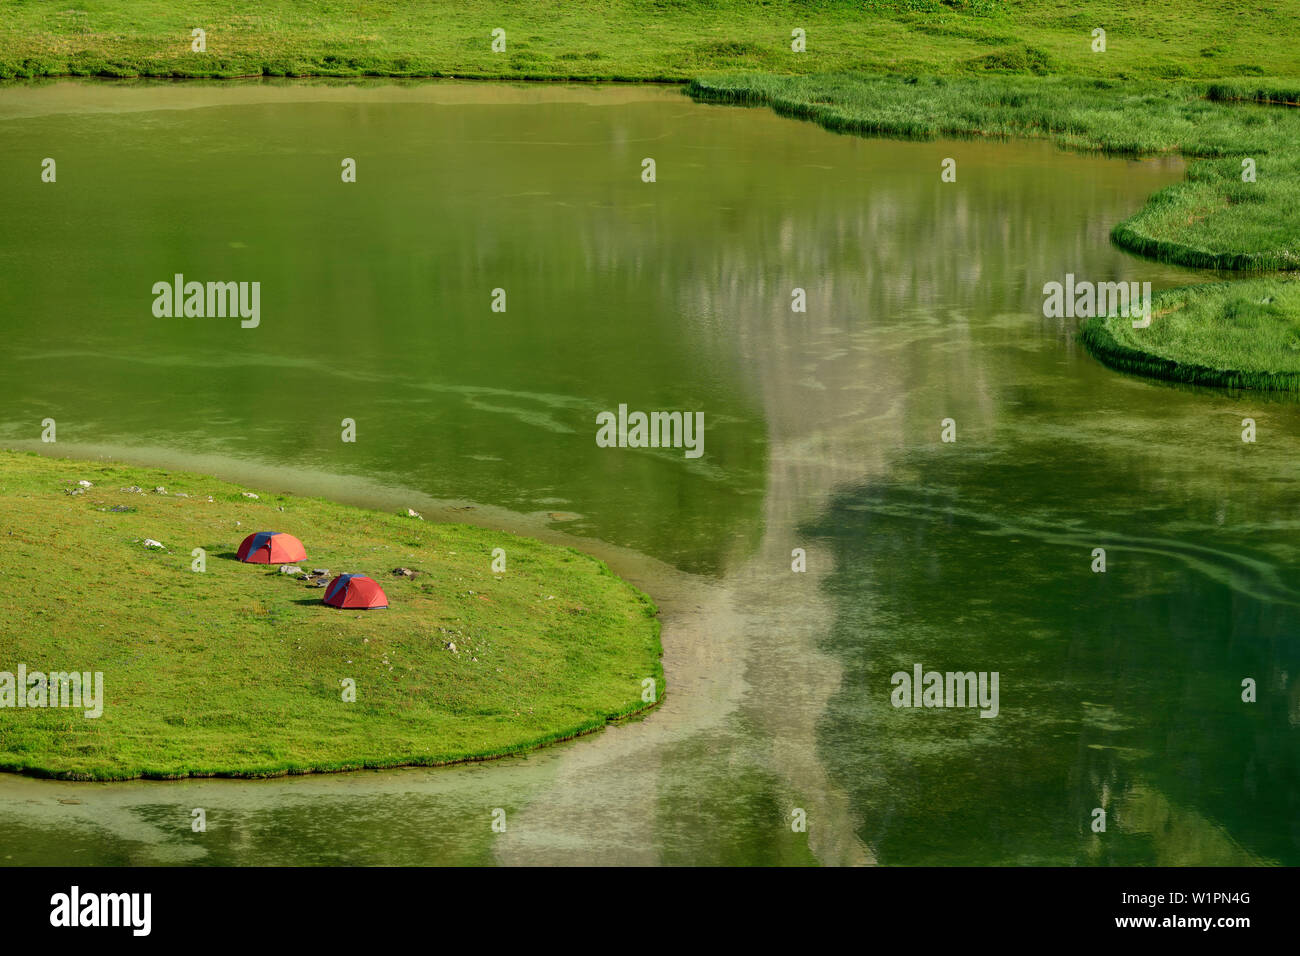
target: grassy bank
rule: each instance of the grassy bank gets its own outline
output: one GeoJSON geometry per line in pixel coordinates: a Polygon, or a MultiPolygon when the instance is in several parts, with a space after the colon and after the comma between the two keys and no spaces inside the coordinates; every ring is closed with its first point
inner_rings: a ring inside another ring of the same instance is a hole
{"type": "Polygon", "coordinates": [[[1115,369],[1191,384],[1221,387],[1300,391],[1300,280],[1269,278],[1201,285],[1165,291],[1153,296],[1153,320],[1150,328],[1133,329],[1131,319],[1118,317],[1094,318],[1085,322],[1080,333],[1090,352],[1115,369]]]}
{"type": "Polygon", "coordinates": [[[657,618],[650,600],[587,555],[516,536],[356,509],[324,501],[240,488],[212,478],[0,452],[0,569],[10,597],[0,629],[0,671],[103,671],[104,715],[88,720],[81,710],[0,708],[0,769],[78,779],[220,775],[245,776],[443,763],[502,755],[598,729],[611,719],[643,709],[641,680],[651,676],[663,688],[657,618]],[[233,556],[244,535],[257,530],[288,530],[307,545],[305,567],[367,573],[381,583],[391,603],[387,611],[343,611],[321,605],[322,591],[273,567],[239,563],[233,556]],[[507,572],[491,572],[492,549],[506,550],[507,572]],[[193,548],[206,549],[206,571],[193,571],[193,548]],[[356,702],[342,701],[342,680],[355,680],[356,702]],[[398,566],[419,571],[415,578],[392,576],[398,566]],[[81,479],[94,486],[73,495],[81,479]],[[166,546],[147,549],[146,537],[166,546]]]}
{"type": "Polygon", "coordinates": [[[0,78],[63,75],[202,77],[314,75],[356,75],[685,80],[719,68],[804,73],[851,70],[912,74],[1008,72],[1123,78],[1221,77],[1295,74],[1295,46],[1277,41],[1294,29],[1293,10],[1241,0],[1190,0],[1171,18],[1168,4],[1154,0],[1086,0],[1065,4],[1049,0],[612,0],[421,0],[346,4],[324,0],[269,0],[252,6],[227,0],[206,0],[180,5],[162,0],[88,0],[62,7],[37,0],[6,0],[0,4],[0,78]],[[495,27],[506,30],[506,51],[493,53],[490,36],[495,27]],[[806,30],[807,50],[796,54],[790,48],[794,28],[806,30]],[[206,30],[206,52],[191,51],[191,30],[206,30]],[[1107,30],[1107,51],[1092,51],[1092,30],[1107,30]]]}

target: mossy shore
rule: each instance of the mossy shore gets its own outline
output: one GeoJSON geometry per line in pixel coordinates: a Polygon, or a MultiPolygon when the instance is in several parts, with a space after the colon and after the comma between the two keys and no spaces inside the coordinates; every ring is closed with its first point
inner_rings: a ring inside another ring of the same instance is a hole
{"type": "Polygon", "coordinates": [[[197,475],[0,451],[0,574],[11,597],[0,627],[0,672],[102,672],[104,685],[102,716],[86,717],[84,709],[0,706],[0,769],[57,778],[105,780],[197,776],[257,776],[448,763],[502,756],[590,732],[651,706],[643,698],[643,680],[654,679],[656,700],[664,690],[657,613],[651,600],[587,554],[500,532],[437,523],[240,486],[197,475]],[[240,563],[233,555],[245,534],[260,530],[287,531],[305,542],[308,558],[300,567],[369,574],[385,588],[390,607],[373,611],[338,610],[321,604],[322,590],[273,566],[240,563]],[[496,548],[505,551],[505,572],[492,570],[496,548]],[[194,549],[203,549],[206,568],[196,571],[194,549]],[[393,575],[398,567],[416,571],[415,577],[393,575]]]}

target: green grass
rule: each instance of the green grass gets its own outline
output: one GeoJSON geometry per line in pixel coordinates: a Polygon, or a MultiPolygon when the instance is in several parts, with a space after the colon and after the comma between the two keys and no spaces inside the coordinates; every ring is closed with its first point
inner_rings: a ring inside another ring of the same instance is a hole
{"type": "Polygon", "coordinates": [[[876,0],[434,0],[346,3],[329,0],[266,0],[258,4],[205,0],[181,5],[167,0],[84,0],[72,6],[39,0],[6,0],[0,4],[0,78],[66,75],[209,77],[311,75],[346,76],[370,75],[667,80],[683,81],[719,68],[811,73],[849,70],[909,74],[1012,72],[1113,78],[1240,77],[1295,75],[1296,46],[1278,40],[1294,34],[1294,8],[1275,2],[1189,0],[1172,11],[1167,3],[1148,0],[876,0]],[[497,26],[508,31],[506,53],[491,52],[490,33],[497,26]],[[1093,53],[1091,32],[1099,26],[1107,31],[1107,51],[1093,53]],[[207,52],[191,52],[191,29],[207,31],[207,52]],[[791,30],[807,30],[807,52],[791,52],[791,30]]]}
{"type": "Polygon", "coordinates": [[[1151,327],[1134,330],[1130,318],[1100,317],[1087,320],[1081,328],[1082,338],[1092,354],[1109,366],[1129,372],[1198,385],[1275,390],[1300,390],[1300,281],[1293,276],[1207,284],[1164,291],[1154,295],[1151,327]]]}
{"type": "Polygon", "coordinates": [[[67,709],[0,709],[0,769],[73,779],[171,778],[192,775],[250,776],[445,763],[509,754],[591,731],[642,709],[642,679],[649,677],[663,690],[658,621],[653,603],[595,559],[575,551],[495,531],[429,522],[260,490],[257,501],[243,496],[245,488],[194,475],[0,452],[0,575],[9,596],[0,628],[0,671],[103,671],[106,703],[98,720],[67,709]],[[323,592],[267,566],[240,563],[232,557],[244,535],[257,530],[286,530],[304,540],[309,558],[300,565],[366,573],[382,583],[391,604],[387,610],[343,611],[320,604],[323,592]],[[489,564],[497,546],[506,550],[507,572],[494,575],[489,564]],[[191,570],[193,548],[207,550],[206,572],[191,570]],[[342,701],[340,681],[356,681],[356,703],[342,701]],[[413,580],[389,573],[399,565],[421,571],[413,580]],[[94,483],[84,494],[67,494],[81,478],[94,483]],[[165,551],[144,548],[144,538],[162,541],[165,551]]]}

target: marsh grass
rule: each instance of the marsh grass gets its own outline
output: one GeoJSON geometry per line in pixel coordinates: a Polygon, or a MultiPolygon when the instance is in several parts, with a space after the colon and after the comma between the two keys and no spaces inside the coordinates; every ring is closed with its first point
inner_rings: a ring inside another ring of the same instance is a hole
{"type": "Polygon", "coordinates": [[[643,709],[641,681],[650,676],[664,692],[656,611],[650,600],[588,555],[521,537],[460,525],[446,525],[263,491],[259,500],[243,498],[243,488],[202,476],[0,452],[0,566],[10,599],[0,625],[0,669],[103,671],[106,703],[98,720],[66,709],[0,709],[0,769],[70,779],[174,778],[191,775],[252,776],[445,763],[506,755],[592,731],[643,709]],[[323,592],[272,567],[239,563],[233,556],[244,535],[256,530],[287,530],[304,540],[309,558],[300,566],[366,573],[382,583],[391,604],[385,611],[340,611],[321,604],[323,592]],[[507,551],[507,573],[490,572],[492,548],[507,551]],[[194,547],[207,549],[207,572],[190,569],[194,547]],[[341,679],[356,680],[356,703],[341,701],[341,679]],[[123,491],[132,486],[167,488],[166,495],[123,491]],[[414,579],[390,575],[398,565],[422,572],[414,579]],[[83,477],[95,486],[81,494],[66,494],[83,477]],[[163,542],[167,551],[147,550],[145,537],[163,542]]]}
{"type": "MultiPolygon", "coordinates": [[[[846,133],[913,138],[1015,136],[1047,138],[1066,148],[1125,155],[1179,153],[1192,159],[1184,180],[1152,195],[1141,210],[1111,229],[1115,243],[1143,256],[1186,266],[1232,272],[1265,273],[1300,269],[1300,111],[1294,108],[1300,85],[1248,83],[1132,83],[1060,78],[907,78],[838,74],[827,76],[724,75],[694,80],[687,90],[699,101],[763,106],[846,133]],[[1243,160],[1255,161],[1256,182],[1243,182],[1243,160]]],[[[1248,388],[1296,390],[1300,381],[1299,299],[1294,281],[1260,277],[1250,282],[1175,290],[1164,297],[1183,297],[1175,316],[1147,330],[1123,329],[1122,320],[1094,321],[1081,331],[1090,350],[1114,368],[1175,381],[1248,388]]]]}
{"type": "MultiPolygon", "coordinates": [[[[1193,267],[1261,271],[1300,268],[1300,110],[1225,100],[1223,85],[1211,101],[1206,83],[1133,83],[1057,78],[903,78],[848,74],[796,78],[746,74],[700,78],[689,84],[689,94],[701,101],[769,106],[782,114],[811,120],[838,132],[926,139],[938,137],[1045,137],[1067,148],[1125,155],[1180,153],[1193,159],[1185,181],[1157,192],[1140,212],[1116,226],[1112,236],[1119,245],[1146,256],[1193,267]],[[1248,156],[1257,163],[1257,182],[1243,183],[1241,161],[1248,156]]],[[[1241,91],[1242,97],[1262,102],[1264,97],[1290,95],[1285,88],[1257,87],[1258,96],[1241,91]]]]}
{"type": "Polygon", "coordinates": [[[1081,327],[1081,338],[1092,354],[1112,368],[1194,385],[1286,391],[1300,390],[1300,278],[1289,276],[1255,278],[1167,290],[1153,295],[1153,318],[1149,328],[1134,329],[1129,318],[1100,317],[1087,320],[1081,327]]]}

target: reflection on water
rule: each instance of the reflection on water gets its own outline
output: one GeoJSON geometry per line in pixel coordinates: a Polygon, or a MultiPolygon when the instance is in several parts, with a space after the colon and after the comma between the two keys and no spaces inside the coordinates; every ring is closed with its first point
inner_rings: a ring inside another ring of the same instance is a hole
{"type": "Polygon", "coordinates": [[[9,346],[0,398],[0,439],[27,448],[42,416],[58,418],[61,453],[107,453],[389,508],[410,507],[580,544],[652,593],[662,608],[668,697],[650,718],[520,758],[469,767],[276,780],[77,785],[0,779],[4,863],[1235,863],[1300,861],[1297,760],[1295,480],[1300,418],[1293,403],[1176,389],[1119,376],[1081,354],[1070,323],[1041,317],[1041,284],[1064,274],[1173,284],[1197,278],[1111,249],[1107,229],[1182,170],[1177,163],[1103,160],[1032,143],[903,143],[842,137],[762,111],[694,106],[672,90],[437,85],[59,86],[0,93],[0,128],[15,148],[0,157],[22,238],[0,239],[0,265],[24,282],[0,284],[0,316],[9,346]],[[204,320],[167,325],[149,316],[149,285],[175,273],[263,281],[263,327],[251,333],[204,320]],[[703,409],[708,427],[705,458],[595,449],[594,414],[625,401],[633,408],[703,409]],[[1001,715],[891,708],[889,676],[912,668],[1000,671],[1001,715]],[[57,199],[27,183],[25,155],[62,155],[57,199]],[[336,183],[340,157],[358,158],[356,189],[336,183]],[[357,418],[358,445],[339,446],[337,422],[357,418]],[[941,159],[958,159],[958,183],[939,182],[941,159]],[[641,157],[657,159],[658,183],[639,181],[641,157]],[[1259,703],[1240,702],[1241,678],[1258,681],[1259,703]],[[189,831],[194,806],[208,809],[208,833],[189,831]],[[1259,422],[1257,445],[1238,438],[1244,416],[1259,422]],[[939,443],[939,421],[956,419],[958,442],[939,443]],[[490,832],[493,807],[508,810],[507,833],[490,832]],[[508,312],[489,312],[495,287],[508,289],[508,312]],[[808,313],[790,312],[792,289],[807,290],[808,313]],[[1094,807],[1108,811],[1107,833],[1090,831],[1094,807]],[[1107,573],[1090,572],[1095,547],[1107,549],[1107,573]],[[792,549],[807,550],[807,573],[791,572],[792,549]],[[560,526],[544,518],[556,509],[583,516],[560,526]]]}

